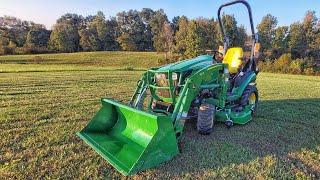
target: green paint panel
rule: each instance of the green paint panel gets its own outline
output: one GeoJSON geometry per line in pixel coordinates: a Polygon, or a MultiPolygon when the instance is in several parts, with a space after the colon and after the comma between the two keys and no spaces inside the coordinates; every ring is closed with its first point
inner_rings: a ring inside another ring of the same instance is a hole
{"type": "Polygon", "coordinates": [[[252,110],[251,112],[250,107],[246,107],[243,111],[239,112],[231,112],[229,113],[225,111],[222,111],[216,112],[216,117],[217,121],[224,122],[226,122],[228,120],[227,116],[234,122],[232,123],[243,125],[247,123],[252,120],[252,110]]]}
{"type": "Polygon", "coordinates": [[[212,64],[213,62],[213,57],[209,55],[202,55],[195,58],[181,61],[163,66],[156,70],[159,72],[168,71],[176,72],[180,72],[190,70],[198,70],[208,66],[212,64]]]}
{"type": "Polygon", "coordinates": [[[105,159],[119,171],[126,176],[155,166],[165,161],[169,160],[178,153],[178,149],[176,137],[170,117],[164,116],[159,116],[134,109],[130,107],[108,99],[102,99],[102,104],[103,106],[97,114],[82,131],[77,134],[82,139],[95,150],[105,159]]]}

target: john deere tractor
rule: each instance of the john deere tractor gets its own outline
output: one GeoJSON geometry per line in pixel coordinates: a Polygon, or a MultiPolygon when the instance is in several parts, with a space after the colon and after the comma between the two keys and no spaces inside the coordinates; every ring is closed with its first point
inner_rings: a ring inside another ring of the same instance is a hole
{"type": "Polygon", "coordinates": [[[196,121],[197,129],[200,134],[211,134],[214,122],[223,122],[228,128],[235,124],[246,124],[252,119],[256,112],[258,100],[258,91],[256,86],[257,68],[256,58],[258,54],[258,45],[253,23],[251,8],[245,0],[236,0],[221,6],[218,11],[218,19],[224,39],[224,46],[218,51],[214,51],[213,55],[205,55],[156,68],[152,68],[143,74],[129,103],[123,104],[111,99],[102,98],[102,107],[96,115],[78,135],[82,139],[120,172],[125,175],[130,175],[156,166],[171,159],[179,153],[178,143],[183,131],[186,120],[192,119],[196,121]],[[245,5],[248,9],[252,39],[252,43],[250,57],[245,58],[242,47],[228,47],[229,43],[221,16],[221,10],[225,7],[239,3],[245,5]]]}

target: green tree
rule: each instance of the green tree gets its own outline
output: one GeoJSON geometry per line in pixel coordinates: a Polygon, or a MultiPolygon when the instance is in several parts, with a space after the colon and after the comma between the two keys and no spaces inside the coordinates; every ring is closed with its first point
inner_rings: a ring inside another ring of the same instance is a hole
{"type": "MultiPolygon", "coordinates": [[[[237,22],[234,16],[234,15],[223,14],[222,16],[222,20],[224,25],[226,35],[228,38],[230,47],[243,46],[246,40],[246,31],[244,27],[245,26],[237,26],[237,22]]],[[[216,27],[219,27],[218,36],[219,42],[217,43],[222,44],[223,40],[223,36],[222,35],[221,30],[218,23],[217,23],[216,27]]]]}
{"type": "Polygon", "coordinates": [[[218,30],[216,29],[217,25],[217,23],[214,19],[198,18],[196,20],[200,34],[199,35],[203,40],[202,39],[203,44],[201,44],[201,49],[204,50],[214,50],[216,49],[218,45],[218,40],[217,42],[218,37],[217,34],[218,30]]]}
{"type": "Polygon", "coordinates": [[[43,25],[34,25],[30,30],[27,35],[26,44],[26,46],[34,47],[45,48],[49,45],[48,44],[51,32],[46,29],[43,25]]]}
{"type": "Polygon", "coordinates": [[[275,31],[274,36],[272,42],[272,50],[270,55],[268,55],[268,58],[271,59],[277,59],[287,51],[289,47],[289,27],[285,26],[281,26],[275,29],[275,31]]]}
{"type": "Polygon", "coordinates": [[[92,37],[92,39],[95,39],[96,43],[99,46],[97,50],[105,50],[107,46],[107,40],[108,32],[107,25],[106,21],[105,16],[100,10],[95,17],[94,15],[92,22],[90,23],[89,24],[89,34],[90,32],[91,36],[95,36],[97,37],[92,37]]]}
{"type": "Polygon", "coordinates": [[[180,16],[175,16],[172,20],[172,28],[174,32],[174,34],[178,31],[179,27],[179,22],[180,16]]]}
{"type": "Polygon", "coordinates": [[[306,35],[306,39],[308,44],[308,49],[316,49],[317,45],[318,45],[315,40],[317,39],[317,22],[318,20],[316,16],[315,11],[307,11],[304,18],[302,23],[303,25],[304,30],[306,35]]]}
{"type": "Polygon", "coordinates": [[[161,37],[161,32],[165,23],[168,23],[168,19],[166,14],[165,13],[163,9],[159,9],[161,10],[156,11],[153,17],[150,22],[150,24],[152,32],[153,38],[153,45],[155,50],[160,51],[164,51],[165,47],[164,48],[164,43],[165,43],[161,37]]]}
{"type": "Polygon", "coordinates": [[[107,31],[106,39],[105,44],[105,50],[117,50],[119,49],[119,45],[117,41],[116,40],[119,35],[118,25],[116,20],[115,18],[111,18],[111,19],[106,21],[107,31]]]}
{"type": "Polygon", "coordinates": [[[89,29],[83,29],[79,31],[80,41],[80,45],[83,51],[97,51],[101,50],[101,43],[98,37],[98,35],[96,31],[89,29]]]}
{"type": "Polygon", "coordinates": [[[80,44],[81,48],[85,51],[96,51],[111,50],[115,50],[119,48],[118,44],[116,41],[117,35],[118,37],[117,23],[114,17],[109,20],[107,20],[102,12],[98,12],[97,15],[93,16],[89,16],[84,19],[79,31],[80,40],[80,44]]]}
{"type": "Polygon", "coordinates": [[[233,45],[236,47],[243,47],[245,46],[246,38],[247,40],[247,35],[245,27],[242,25],[241,25],[238,27],[237,28],[236,34],[237,34],[233,45]]]}
{"type": "MultiPolygon", "coordinates": [[[[224,27],[225,33],[228,38],[230,46],[232,47],[236,38],[237,30],[237,22],[234,16],[234,15],[223,14],[222,16],[222,20],[224,27]]],[[[219,38],[222,43],[224,38],[221,31],[219,31],[219,38]]],[[[220,28],[219,30],[221,30],[220,28]]]]}
{"type": "Polygon", "coordinates": [[[140,16],[138,11],[134,10],[130,10],[127,12],[122,12],[117,14],[117,22],[119,26],[120,34],[117,40],[122,48],[125,50],[136,50],[141,51],[148,50],[148,43],[147,39],[145,35],[145,25],[142,20],[140,16]],[[129,44],[124,44],[127,43],[129,44]]]}
{"type": "Polygon", "coordinates": [[[140,13],[139,13],[142,20],[145,24],[150,24],[151,21],[155,15],[155,11],[149,8],[143,8],[140,13]]]}
{"type": "Polygon", "coordinates": [[[178,29],[175,35],[175,52],[176,52],[181,55],[183,55],[185,53],[187,46],[187,41],[188,27],[189,21],[187,17],[183,16],[179,18],[178,23],[178,29]]]}
{"type": "Polygon", "coordinates": [[[155,11],[149,8],[143,8],[140,13],[140,16],[142,20],[145,25],[144,38],[145,43],[144,43],[146,47],[145,48],[145,49],[150,50],[154,50],[153,40],[153,36],[151,24],[150,24],[155,15],[155,11]]]}
{"type": "Polygon", "coordinates": [[[278,23],[277,18],[271,15],[272,14],[266,14],[268,15],[264,16],[261,22],[257,27],[259,36],[259,40],[261,44],[261,51],[263,52],[266,50],[270,50],[272,47],[272,42],[274,38],[275,34],[275,29],[278,23]]]}
{"type": "Polygon", "coordinates": [[[163,24],[162,31],[160,33],[160,37],[162,42],[164,42],[163,46],[161,47],[163,48],[162,51],[168,52],[172,52],[173,48],[174,38],[174,33],[170,23],[166,22],[163,24]]]}
{"type": "Polygon", "coordinates": [[[3,27],[1,27],[0,30],[0,49],[2,52],[1,54],[4,54],[3,51],[3,48],[7,46],[8,46],[8,45],[10,41],[10,37],[8,36],[8,32],[7,28],[3,27]]]}
{"type": "Polygon", "coordinates": [[[0,28],[1,28],[9,42],[11,42],[10,41],[16,45],[16,47],[23,47],[26,41],[27,37],[27,35],[31,27],[31,26],[35,25],[35,23],[30,21],[23,21],[15,17],[7,16],[3,16],[5,17],[0,17],[0,28]]]}
{"type": "Polygon", "coordinates": [[[319,32],[318,31],[317,36],[315,40],[315,46],[316,44],[315,49],[319,50],[320,48],[320,29],[319,32]]]}
{"type": "Polygon", "coordinates": [[[307,37],[302,23],[297,22],[290,25],[289,36],[289,48],[291,49],[293,57],[299,57],[304,56],[306,51],[308,47],[307,37]]]}
{"type": "Polygon", "coordinates": [[[275,33],[274,38],[272,42],[272,47],[276,49],[283,49],[283,50],[288,48],[289,44],[288,46],[289,40],[289,27],[287,26],[281,26],[275,29],[275,33]]]}
{"type": "Polygon", "coordinates": [[[203,37],[201,37],[201,29],[195,20],[192,20],[189,24],[187,33],[186,46],[185,56],[189,58],[195,57],[203,53],[204,51],[203,47],[205,42],[203,37]]]}
{"type": "Polygon", "coordinates": [[[314,48],[319,50],[320,48],[320,20],[318,20],[318,22],[316,26],[316,39],[315,41],[316,47],[314,48]]]}
{"type": "Polygon", "coordinates": [[[61,52],[74,52],[79,51],[80,48],[79,43],[80,45],[80,38],[78,30],[79,31],[80,30],[83,23],[83,17],[76,14],[65,14],[58,19],[56,25],[54,25],[53,30],[50,37],[49,46],[51,50],[53,50],[61,52]]]}
{"type": "Polygon", "coordinates": [[[127,51],[137,51],[138,49],[138,47],[135,41],[131,38],[130,34],[129,34],[125,32],[123,32],[117,39],[117,40],[119,43],[122,49],[122,50],[127,51]]]}
{"type": "Polygon", "coordinates": [[[80,37],[79,36],[77,27],[74,26],[68,23],[57,23],[53,28],[53,30],[50,37],[49,45],[50,49],[55,51],[62,52],[74,52],[78,51],[79,47],[79,41],[80,37]]]}

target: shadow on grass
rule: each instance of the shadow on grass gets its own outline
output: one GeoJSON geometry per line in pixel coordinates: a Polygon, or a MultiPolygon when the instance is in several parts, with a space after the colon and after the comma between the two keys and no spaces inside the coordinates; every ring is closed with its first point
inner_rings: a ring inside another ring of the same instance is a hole
{"type": "Polygon", "coordinates": [[[237,125],[228,130],[223,124],[215,124],[214,131],[210,136],[201,136],[196,131],[194,122],[187,122],[181,143],[182,153],[177,156],[172,160],[158,167],[162,173],[180,175],[188,173],[194,173],[209,170],[213,170],[233,164],[245,164],[257,158],[271,155],[281,159],[286,158],[288,153],[299,151],[303,149],[315,150],[320,143],[320,99],[291,99],[287,100],[280,100],[260,101],[257,116],[254,120],[243,126],[237,125]]]}

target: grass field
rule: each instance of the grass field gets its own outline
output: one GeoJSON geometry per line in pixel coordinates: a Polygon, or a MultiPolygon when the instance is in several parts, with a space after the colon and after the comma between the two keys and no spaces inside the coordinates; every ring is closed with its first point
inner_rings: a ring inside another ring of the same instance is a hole
{"type": "MultiPolygon", "coordinates": [[[[64,179],[77,178],[124,178],[80,139],[74,134],[85,126],[99,108],[101,97],[112,97],[124,102],[128,101],[142,71],[124,71],[123,67],[142,69],[157,65],[156,60],[163,56],[151,53],[134,53],[122,54],[118,52],[110,53],[100,53],[85,53],[57,55],[41,55],[41,60],[35,60],[34,56],[14,56],[0,57],[0,133],[0,179],[17,178],[21,179],[50,178],[60,178],[64,179]]],[[[251,122],[244,126],[235,126],[228,130],[223,124],[217,124],[211,136],[202,136],[197,134],[192,122],[187,123],[181,142],[182,152],[172,160],[157,167],[131,177],[135,179],[154,178],[191,178],[249,178],[274,178],[281,179],[290,178],[320,179],[320,77],[260,73],[258,80],[258,87],[260,91],[260,103],[257,117],[251,122]]]]}
{"type": "Polygon", "coordinates": [[[155,67],[159,65],[158,61],[164,59],[165,55],[161,53],[145,52],[119,52],[88,52],[65,54],[51,54],[29,55],[1,56],[0,57],[0,72],[27,72],[58,71],[77,71],[110,70],[137,70],[146,69],[150,67],[155,67]]]}

